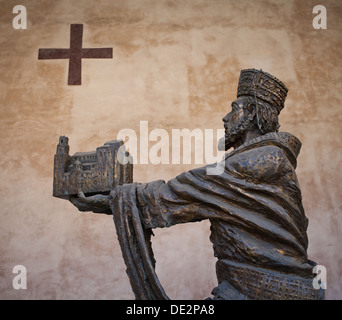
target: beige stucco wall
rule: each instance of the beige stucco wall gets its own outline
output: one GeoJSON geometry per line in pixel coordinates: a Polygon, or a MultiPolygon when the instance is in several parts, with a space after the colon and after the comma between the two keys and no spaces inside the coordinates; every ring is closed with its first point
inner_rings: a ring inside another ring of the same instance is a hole
{"type": "MultiPolygon", "coordinates": [[[[297,169],[306,214],[310,221],[308,230],[310,258],[327,267],[328,277],[327,299],[342,299],[341,195],[342,167],[341,147],[342,71],[341,55],[342,49],[342,5],[340,0],[322,0],[328,11],[328,30],[315,30],[312,25],[314,2],[303,0],[242,0],[140,1],[136,0],[56,1],[27,0],[17,1],[0,0],[0,106],[1,110],[0,123],[0,299],[133,299],[111,217],[79,212],[69,202],[52,197],[52,181],[53,159],[59,135],[69,135],[71,152],[94,150],[108,140],[115,139],[120,129],[129,128],[139,131],[139,120],[148,120],[150,130],[163,127],[169,134],[173,128],[222,129],[221,119],[227,112],[236,95],[238,75],[242,68],[261,68],[280,78],[290,89],[285,108],[280,115],[281,130],[295,134],[303,143],[297,169]],[[114,59],[82,60],[82,86],[67,86],[68,62],[63,60],[37,60],[39,48],[69,48],[70,23],[84,23],[83,47],[113,47],[114,59]],[[25,5],[28,21],[26,30],[15,30],[12,26],[12,8],[18,4],[25,5]],[[24,265],[28,270],[26,290],[13,290],[14,265],[24,265]]],[[[202,299],[208,297],[216,282],[213,253],[209,237],[209,222],[203,222],[156,230],[153,245],[157,262],[157,272],[168,296],[180,299],[202,299]]],[[[134,168],[134,181],[144,182],[159,179],[167,180],[197,165],[138,165],[134,168]]]]}

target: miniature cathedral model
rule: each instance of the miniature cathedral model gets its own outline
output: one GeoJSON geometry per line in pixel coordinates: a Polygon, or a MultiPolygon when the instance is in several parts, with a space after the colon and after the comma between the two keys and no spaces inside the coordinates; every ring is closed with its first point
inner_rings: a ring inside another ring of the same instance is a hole
{"type": "Polygon", "coordinates": [[[78,152],[71,156],[69,154],[69,139],[65,136],[60,136],[56,153],[54,157],[54,171],[53,196],[68,199],[72,195],[77,195],[78,192],[83,192],[84,194],[103,193],[109,193],[115,186],[133,182],[133,163],[132,158],[126,151],[122,140],[115,140],[107,142],[102,146],[97,148],[94,152],[78,152]]]}

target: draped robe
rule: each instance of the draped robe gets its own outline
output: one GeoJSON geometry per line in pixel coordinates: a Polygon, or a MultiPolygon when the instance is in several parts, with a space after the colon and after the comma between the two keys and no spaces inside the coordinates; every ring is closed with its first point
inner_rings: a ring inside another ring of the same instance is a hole
{"type": "Polygon", "coordinates": [[[322,297],[321,293],[313,292],[310,288],[313,264],[307,257],[308,240],[306,231],[308,224],[301,201],[301,193],[295,172],[296,162],[300,147],[300,140],[287,133],[269,133],[239,147],[225,156],[222,163],[224,167],[223,174],[209,175],[208,170],[217,164],[210,165],[185,172],[167,182],[160,180],[147,183],[135,183],[119,186],[110,193],[110,201],[117,233],[133,291],[137,299],[169,299],[159,281],[154,269],[155,263],[150,239],[153,228],[169,227],[176,224],[199,221],[209,218],[211,225],[211,234],[210,239],[213,244],[214,254],[217,258],[216,269],[219,286],[213,290],[214,298],[221,299],[274,298],[300,297],[317,299],[322,297]]]}

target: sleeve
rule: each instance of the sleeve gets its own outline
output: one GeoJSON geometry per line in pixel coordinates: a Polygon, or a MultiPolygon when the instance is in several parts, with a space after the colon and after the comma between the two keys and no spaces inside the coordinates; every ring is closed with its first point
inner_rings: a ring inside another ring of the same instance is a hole
{"type": "Polygon", "coordinates": [[[178,177],[167,182],[160,180],[148,183],[142,184],[137,187],[137,202],[140,209],[141,218],[143,223],[146,228],[169,227],[176,224],[181,223],[201,221],[207,217],[199,207],[200,203],[196,199],[196,197],[190,197],[189,192],[191,187],[188,185],[181,185],[178,177]]]}
{"type": "Polygon", "coordinates": [[[217,166],[213,164],[185,172],[166,182],[162,180],[141,184],[136,187],[136,198],[143,224],[147,228],[168,227],[180,223],[195,222],[207,219],[217,218],[222,215],[222,210],[226,205],[227,199],[232,199],[236,197],[236,193],[232,193],[227,186],[226,173],[220,176],[207,174],[209,168],[217,166]]]}

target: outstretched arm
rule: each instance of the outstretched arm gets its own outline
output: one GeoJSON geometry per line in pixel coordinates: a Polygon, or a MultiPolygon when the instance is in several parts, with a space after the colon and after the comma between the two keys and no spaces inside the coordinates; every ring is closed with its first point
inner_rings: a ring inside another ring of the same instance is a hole
{"type": "Polygon", "coordinates": [[[78,208],[78,210],[83,212],[90,211],[97,213],[107,214],[111,215],[112,213],[109,202],[109,196],[105,195],[98,194],[93,196],[86,197],[83,192],[79,192],[77,196],[78,197],[70,197],[70,202],[78,208]]]}

